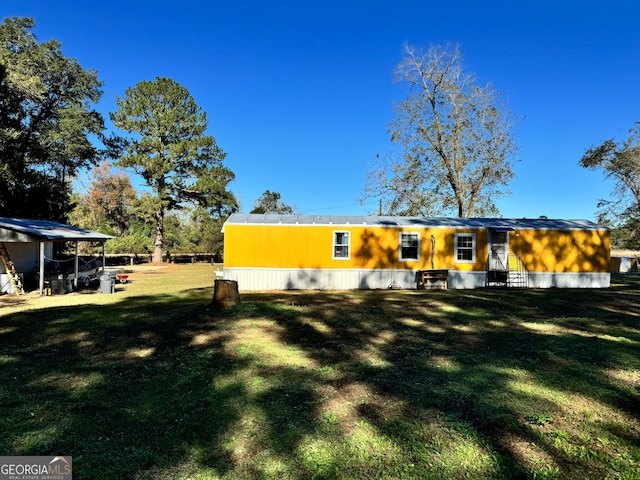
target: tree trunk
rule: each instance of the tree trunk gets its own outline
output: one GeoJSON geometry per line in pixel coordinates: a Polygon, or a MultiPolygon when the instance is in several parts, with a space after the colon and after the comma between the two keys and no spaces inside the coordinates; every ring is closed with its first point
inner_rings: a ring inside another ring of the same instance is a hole
{"type": "Polygon", "coordinates": [[[156,232],[154,246],[153,263],[163,263],[162,247],[163,245],[164,223],[164,211],[161,206],[155,214],[156,222],[156,232]]]}
{"type": "Polygon", "coordinates": [[[220,279],[216,279],[214,283],[214,292],[212,301],[212,305],[221,308],[228,308],[240,303],[240,298],[237,281],[220,279]]]}

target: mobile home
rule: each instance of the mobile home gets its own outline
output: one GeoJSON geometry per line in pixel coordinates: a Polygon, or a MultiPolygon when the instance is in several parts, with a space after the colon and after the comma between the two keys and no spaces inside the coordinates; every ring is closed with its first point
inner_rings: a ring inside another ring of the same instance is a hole
{"type": "Polygon", "coordinates": [[[544,288],[595,288],[608,287],[610,283],[610,233],[607,228],[586,220],[399,217],[393,216],[334,216],[255,214],[233,214],[224,224],[224,275],[226,279],[237,280],[240,290],[419,288],[424,278],[434,278],[429,272],[444,272],[446,288],[467,289],[494,286],[544,288]]]}

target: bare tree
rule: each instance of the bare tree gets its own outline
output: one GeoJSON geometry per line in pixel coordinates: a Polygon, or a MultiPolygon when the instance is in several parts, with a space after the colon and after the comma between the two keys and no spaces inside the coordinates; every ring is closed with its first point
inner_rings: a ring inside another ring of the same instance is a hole
{"type": "Polygon", "coordinates": [[[401,155],[382,157],[368,173],[362,199],[381,198],[383,212],[389,214],[433,216],[451,214],[461,217],[498,215],[495,198],[509,193],[507,186],[513,177],[512,162],[518,151],[511,133],[515,118],[503,99],[490,84],[483,87],[477,86],[473,77],[463,71],[459,48],[432,47],[426,53],[407,45],[404,58],[396,69],[396,81],[409,83],[409,96],[394,108],[394,118],[389,125],[391,140],[402,147],[401,155]]]}

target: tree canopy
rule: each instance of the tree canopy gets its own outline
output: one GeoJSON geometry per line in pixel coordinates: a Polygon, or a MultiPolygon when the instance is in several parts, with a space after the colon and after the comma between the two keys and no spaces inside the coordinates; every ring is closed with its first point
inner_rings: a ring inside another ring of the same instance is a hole
{"type": "Polygon", "coordinates": [[[187,203],[198,205],[208,210],[212,215],[220,217],[229,214],[238,207],[234,197],[227,189],[228,183],[234,179],[234,173],[222,164],[226,155],[218,146],[212,136],[205,134],[207,123],[206,116],[185,87],[170,79],[158,77],[153,81],[143,81],[126,90],[124,97],[116,99],[118,110],[110,114],[114,125],[132,135],[125,139],[122,154],[116,163],[121,167],[129,168],[141,176],[152,191],[153,215],[155,226],[154,262],[162,262],[165,213],[169,210],[179,210],[187,203]]]}
{"type": "Polygon", "coordinates": [[[0,215],[50,219],[64,221],[71,207],[70,197],[71,189],[70,181],[79,169],[96,163],[102,152],[95,146],[97,138],[102,138],[104,123],[102,116],[93,109],[102,94],[100,82],[95,71],[82,68],[77,60],[65,57],[62,52],[60,43],[54,40],[39,43],[32,31],[35,25],[33,19],[15,17],[4,20],[0,27],[0,173],[0,215]]]}
{"type": "Polygon", "coordinates": [[[600,222],[614,227],[612,238],[617,247],[624,248],[640,249],[640,122],[637,122],[633,128],[629,130],[627,138],[620,142],[610,139],[588,149],[580,160],[579,165],[585,168],[601,170],[607,179],[613,182],[614,188],[610,199],[601,199],[598,203],[598,216],[600,222]]]}
{"type": "Polygon", "coordinates": [[[404,58],[396,68],[396,80],[408,85],[409,93],[405,100],[395,106],[393,119],[389,125],[390,140],[402,147],[402,155],[382,156],[369,172],[363,195],[364,199],[381,198],[383,214],[432,216],[454,214],[460,217],[496,215],[498,211],[494,199],[508,193],[508,183],[513,178],[512,163],[517,151],[511,131],[515,118],[492,85],[478,86],[472,76],[464,72],[459,49],[435,46],[424,52],[414,47],[406,46],[404,58]]]}
{"type": "Polygon", "coordinates": [[[277,192],[272,192],[267,190],[257,199],[253,209],[252,209],[250,213],[255,214],[266,214],[270,213],[285,214],[290,214],[294,213],[294,209],[290,206],[280,200],[282,196],[277,192]]]}

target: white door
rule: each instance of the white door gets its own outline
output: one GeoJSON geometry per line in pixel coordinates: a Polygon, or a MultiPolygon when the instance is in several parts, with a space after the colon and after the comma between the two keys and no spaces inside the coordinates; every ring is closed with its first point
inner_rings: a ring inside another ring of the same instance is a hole
{"type": "Polygon", "coordinates": [[[489,229],[488,235],[489,241],[489,270],[496,271],[508,271],[508,231],[501,231],[493,229],[489,229]]]}

